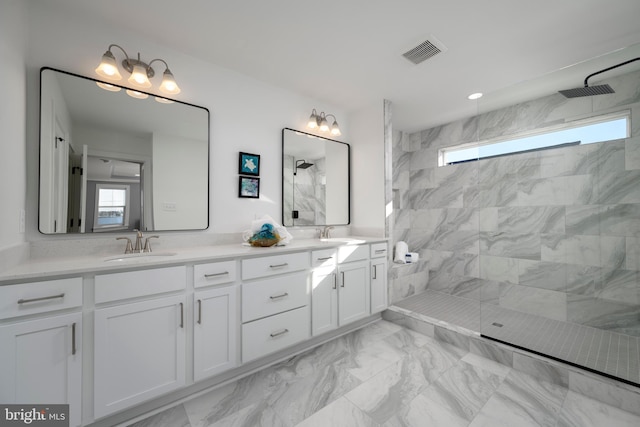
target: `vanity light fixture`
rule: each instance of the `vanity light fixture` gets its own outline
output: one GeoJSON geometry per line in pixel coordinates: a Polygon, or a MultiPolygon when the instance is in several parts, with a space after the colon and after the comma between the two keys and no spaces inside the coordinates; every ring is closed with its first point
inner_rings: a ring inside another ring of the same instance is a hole
{"type": "Polygon", "coordinates": [[[330,131],[331,135],[337,136],[342,135],[338,125],[336,118],[333,114],[326,114],[322,111],[319,115],[314,108],[313,109],[308,122],[307,127],[311,129],[319,128],[320,131],[325,132],[330,131]],[[328,116],[333,118],[333,122],[330,127],[327,120],[328,116]]]}
{"type": "MultiPolygon", "coordinates": [[[[112,52],[112,48],[116,47],[124,53],[125,59],[121,61],[122,67],[131,74],[127,81],[136,89],[148,89],[153,85],[149,79],[154,77],[155,72],[151,65],[155,62],[162,62],[166,68],[163,74],[163,78],[159,90],[164,93],[173,95],[177,94],[181,91],[176,82],[165,60],[159,58],[151,60],[148,64],[142,61],[139,52],[137,59],[132,59],[123,48],[115,44],[111,44],[103,55],[100,64],[95,70],[98,75],[112,81],[118,81],[123,78],[119,71],[115,57],[112,52]]],[[[141,92],[134,91],[130,91],[139,94],[141,92]]],[[[133,95],[127,91],[131,96],[138,97],[133,95]]]]}

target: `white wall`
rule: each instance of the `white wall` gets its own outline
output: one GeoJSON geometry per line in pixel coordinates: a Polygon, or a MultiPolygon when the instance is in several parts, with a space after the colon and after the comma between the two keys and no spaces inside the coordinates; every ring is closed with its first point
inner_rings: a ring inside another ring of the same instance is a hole
{"type": "Polygon", "coordinates": [[[384,185],[385,171],[384,118],[384,100],[380,101],[349,115],[350,131],[350,140],[352,148],[352,174],[351,178],[352,182],[352,211],[351,215],[354,234],[362,234],[376,236],[385,236],[385,190],[384,185]]]}
{"type": "MultiPolygon", "coordinates": [[[[24,0],[1,0],[0,5],[0,91],[2,98],[0,105],[0,129],[2,129],[2,139],[0,143],[0,207],[0,250],[18,245],[25,241],[25,235],[19,232],[20,210],[25,208],[26,177],[25,164],[26,153],[25,136],[26,109],[25,104],[26,81],[24,61],[27,40],[26,25],[26,9],[24,0]]],[[[29,213],[33,216],[37,216],[37,210],[29,213]]]]}
{"type": "MultiPolygon", "coordinates": [[[[163,58],[168,62],[183,91],[177,98],[183,101],[208,108],[211,114],[210,228],[206,233],[234,233],[244,231],[256,216],[268,214],[277,219],[281,217],[281,128],[286,127],[303,129],[312,109],[330,111],[339,117],[343,134],[341,140],[351,142],[345,113],[334,107],[261,82],[229,70],[156,44],[140,35],[105,26],[98,18],[59,13],[55,9],[55,2],[31,2],[29,6],[29,47],[27,56],[28,76],[28,144],[27,174],[38,177],[38,92],[40,67],[47,66],[93,77],[95,67],[109,44],[114,43],[121,45],[131,53],[141,52],[142,59],[163,58]],[[241,199],[237,197],[239,151],[261,154],[261,199],[241,199]]],[[[27,207],[29,212],[37,212],[37,180],[29,180],[27,191],[27,207]]],[[[38,234],[36,215],[29,215],[28,240],[34,241],[53,238],[38,234]]],[[[22,162],[17,163],[22,170],[22,162]]]]}

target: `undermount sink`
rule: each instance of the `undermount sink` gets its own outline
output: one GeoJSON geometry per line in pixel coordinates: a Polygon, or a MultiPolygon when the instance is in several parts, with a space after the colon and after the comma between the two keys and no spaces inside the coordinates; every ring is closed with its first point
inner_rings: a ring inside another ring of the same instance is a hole
{"type": "Polygon", "coordinates": [[[151,257],[169,257],[177,255],[175,252],[145,252],[143,253],[137,253],[127,254],[111,257],[104,259],[104,262],[123,262],[141,260],[151,257]]]}
{"type": "Polygon", "coordinates": [[[332,243],[353,244],[361,244],[366,242],[362,239],[358,239],[346,237],[333,237],[331,238],[321,238],[320,241],[323,242],[332,243]]]}

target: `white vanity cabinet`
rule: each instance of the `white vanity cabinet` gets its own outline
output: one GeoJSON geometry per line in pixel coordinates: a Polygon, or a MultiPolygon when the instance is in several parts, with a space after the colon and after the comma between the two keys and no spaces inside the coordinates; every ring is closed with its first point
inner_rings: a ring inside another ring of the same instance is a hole
{"type": "Polygon", "coordinates": [[[381,312],[387,308],[387,296],[388,292],[387,287],[387,245],[386,241],[381,243],[371,244],[371,314],[381,312]]]}
{"type": "Polygon", "coordinates": [[[186,348],[186,298],[184,293],[167,296],[156,296],[159,291],[184,290],[186,285],[186,267],[180,266],[115,274],[99,275],[95,278],[96,302],[117,301],[118,305],[96,308],[94,315],[94,417],[99,418],[104,416],[185,386],[186,368],[185,360],[186,348]],[[120,304],[119,298],[132,298],[145,296],[145,300],[126,301],[120,304]],[[108,287],[108,292],[99,288],[108,287]]]}
{"type": "Polygon", "coordinates": [[[237,342],[238,334],[238,287],[235,283],[236,277],[236,260],[204,264],[194,266],[194,285],[196,289],[194,294],[193,308],[194,342],[193,346],[194,374],[194,380],[199,381],[238,366],[237,342]]]}
{"type": "Polygon", "coordinates": [[[312,251],[312,332],[314,336],[321,334],[366,317],[370,314],[369,245],[350,245],[342,247],[312,251]]]}
{"type": "Polygon", "coordinates": [[[38,313],[38,317],[23,318],[11,318],[0,328],[0,402],[7,404],[70,404],[70,426],[77,426],[81,423],[82,349],[82,315],[79,311],[65,314],[51,314],[57,310],[79,308],[82,304],[82,278],[73,278],[0,287],[0,299],[2,306],[2,317],[26,316],[38,313]]]}
{"type": "Polygon", "coordinates": [[[309,253],[305,252],[294,253],[247,259],[242,260],[242,361],[246,362],[291,346],[310,338],[309,253]]]}

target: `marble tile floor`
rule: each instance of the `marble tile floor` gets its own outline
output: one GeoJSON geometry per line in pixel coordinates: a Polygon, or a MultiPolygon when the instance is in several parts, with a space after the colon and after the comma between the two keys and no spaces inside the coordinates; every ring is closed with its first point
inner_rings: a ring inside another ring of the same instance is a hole
{"type": "Polygon", "coordinates": [[[128,426],[133,427],[275,426],[280,427],[438,426],[447,427],[466,426],[515,427],[538,426],[561,427],[581,427],[602,426],[613,427],[640,426],[640,417],[586,397],[562,387],[531,376],[387,321],[382,320],[244,378],[211,391],[128,426]]]}

